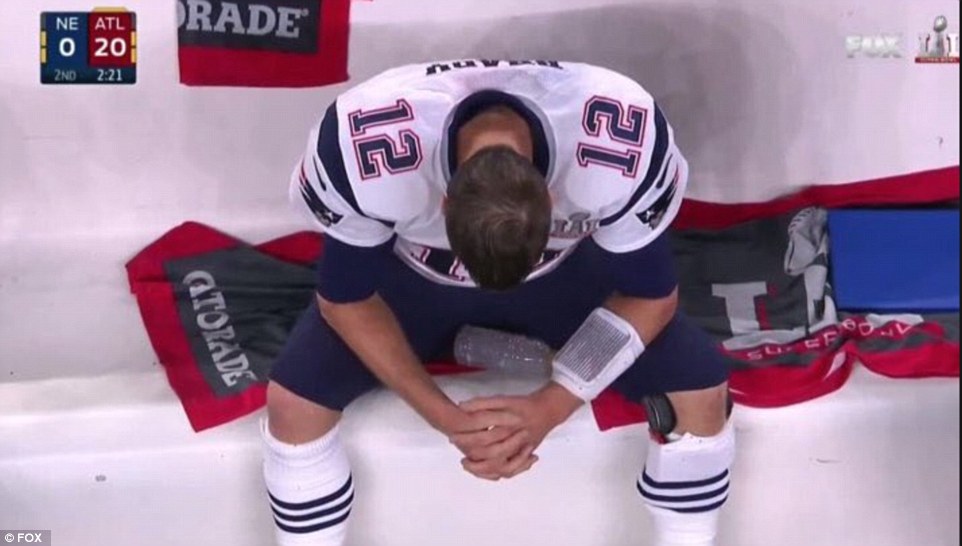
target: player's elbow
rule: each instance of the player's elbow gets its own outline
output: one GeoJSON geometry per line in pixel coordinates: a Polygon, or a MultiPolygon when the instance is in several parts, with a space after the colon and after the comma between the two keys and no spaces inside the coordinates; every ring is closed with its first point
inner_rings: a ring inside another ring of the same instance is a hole
{"type": "Polygon", "coordinates": [[[320,314],[328,324],[336,325],[344,309],[344,306],[350,304],[339,303],[331,301],[318,294],[316,294],[317,307],[320,314]]]}
{"type": "Polygon", "coordinates": [[[645,303],[646,312],[651,316],[651,324],[653,332],[652,338],[656,337],[675,317],[679,309],[679,303],[678,290],[676,286],[667,296],[656,299],[648,300],[645,303]]]}
{"type": "Polygon", "coordinates": [[[670,322],[675,316],[679,308],[679,299],[677,286],[671,292],[664,296],[648,296],[644,297],[616,294],[606,302],[605,306],[634,323],[645,323],[659,330],[670,322]]]}
{"type": "Polygon", "coordinates": [[[363,299],[351,300],[342,302],[328,300],[317,292],[316,296],[317,308],[323,319],[336,330],[340,330],[345,324],[355,324],[363,321],[380,312],[384,309],[384,305],[376,293],[363,299]]]}
{"type": "Polygon", "coordinates": [[[677,313],[679,306],[679,293],[677,285],[669,295],[664,298],[664,302],[665,312],[670,320],[677,313]]]}
{"type": "Polygon", "coordinates": [[[318,309],[322,316],[332,311],[336,304],[328,300],[319,294],[315,294],[315,297],[317,304],[318,309]]]}

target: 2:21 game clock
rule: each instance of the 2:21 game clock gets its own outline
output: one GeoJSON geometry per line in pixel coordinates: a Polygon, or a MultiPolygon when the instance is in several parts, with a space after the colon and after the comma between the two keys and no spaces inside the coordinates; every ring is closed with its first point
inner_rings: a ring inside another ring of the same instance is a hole
{"type": "Polygon", "coordinates": [[[40,40],[41,44],[41,84],[132,84],[136,82],[137,43],[136,38],[136,15],[122,8],[97,8],[89,12],[45,12],[41,14],[40,40]]]}

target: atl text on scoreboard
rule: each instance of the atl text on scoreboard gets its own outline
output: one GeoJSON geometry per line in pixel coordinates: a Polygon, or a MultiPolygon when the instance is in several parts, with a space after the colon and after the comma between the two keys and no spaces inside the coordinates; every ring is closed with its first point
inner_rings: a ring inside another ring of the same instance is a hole
{"type": "Polygon", "coordinates": [[[89,12],[42,12],[40,23],[40,36],[41,84],[132,84],[136,82],[137,41],[136,36],[136,14],[123,8],[96,8],[89,12]]]}

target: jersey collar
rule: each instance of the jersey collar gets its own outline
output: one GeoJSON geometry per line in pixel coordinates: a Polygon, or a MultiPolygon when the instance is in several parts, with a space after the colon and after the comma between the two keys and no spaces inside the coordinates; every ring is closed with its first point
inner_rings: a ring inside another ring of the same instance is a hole
{"type": "Polygon", "coordinates": [[[482,111],[493,106],[507,106],[523,117],[530,126],[533,143],[533,162],[536,168],[548,179],[552,160],[549,143],[542,118],[520,98],[513,95],[496,90],[482,90],[470,95],[461,101],[455,109],[445,136],[445,145],[446,149],[442,151],[446,160],[444,168],[444,175],[449,183],[456,169],[457,159],[456,136],[461,127],[482,111]]]}

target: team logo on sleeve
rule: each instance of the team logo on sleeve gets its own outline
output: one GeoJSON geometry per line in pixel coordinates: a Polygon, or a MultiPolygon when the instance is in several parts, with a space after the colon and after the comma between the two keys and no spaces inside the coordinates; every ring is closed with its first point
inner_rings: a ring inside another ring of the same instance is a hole
{"type": "Polygon", "coordinates": [[[304,172],[304,168],[302,163],[299,179],[300,193],[311,211],[316,218],[323,226],[328,227],[335,225],[343,219],[343,215],[336,213],[325,204],[309,182],[304,172]]]}
{"type": "Polygon", "coordinates": [[[662,222],[674,199],[678,187],[679,175],[677,170],[668,187],[646,210],[636,215],[641,222],[649,226],[651,230],[656,230],[662,222]]]}
{"type": "Polygon", "coordinates": [[[312,213],[323,226],[330,227],[337,224],[343,219],[343,215],[338,214],[329,209],[323,202],[318,199],[315,201],[309,201],[312,213]]]}

